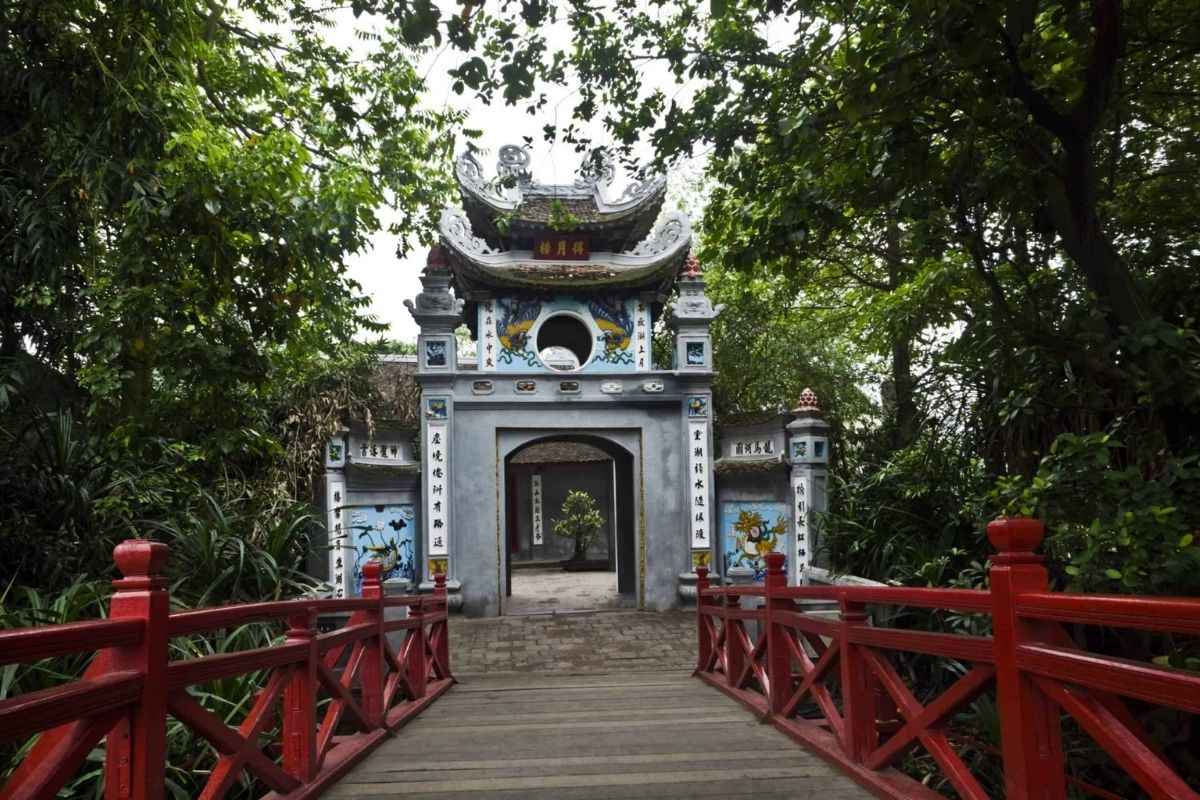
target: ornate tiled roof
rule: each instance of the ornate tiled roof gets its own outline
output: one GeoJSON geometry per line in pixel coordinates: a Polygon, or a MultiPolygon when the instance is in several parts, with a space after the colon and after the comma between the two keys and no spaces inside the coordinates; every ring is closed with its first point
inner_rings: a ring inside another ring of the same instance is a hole
{"type": "Polygon", "coordinates": [[[556,216],[569,216],[579,232],[587,232],[608,245],[596,249],[623,250],[646,237],[665,197],[666,180],[662,175],[654,175],[633,181],[617,196],[611,192],[616,170],[611,154],[603,149],[596,149],[584,159],[578,178],[569,184],[542,184],[533,179],[529,169],[530,156],[521,146],[507,145],[499,149],[496,179],[485,178],[483,167],[471,152],[462,154],[456,162],[456,172],[464,208],[478,234],[494,242],[503,239],[517,239],[529,234],[546,230],[556,216]]]}
{"type": "Polygon", "coordinates": [[[493,245],[475,233],[471,221],[465,213],[456,209],[446,209],[439,225],[444,252],[455,279],[456,294],[469,299],[478,290],[494,287],[555,290],[596,289],[668,289],[687,256],[691,241],[690,223],[684,215],[677,213],[667,214],[651,235],[624,252],[591,251],[586,260],[536,259],[532,250],[509,250],[493,245]]]}
{"type": "Polygon", "coordinates": [[[371,379],[373,385],[383,398],[383,406],[380,410],[380,416],[387,418],[396,427],[419,427],[420,387],[416,380],[417,366],[416,357],[385,357],[376,362],[376,367],[371,379]]]}
{"type": "Polygon", "coordinates": [[[714,462],[713,469],[718,474],[725,475],[748,474],[759,474],[771,472],[786,466],[779,455],[768,458],[722,458],[714,462]]]}
{"type": "Polygon", "coordinates": [[[717,419],[718,428],[726,428],[747,427],[761,425],[774,421],[781,416],[781,412],[776,409],[764,410],[732,411],[719,415],[717,419]]]}
{"type": "Polygon", "coordinates": [[[533,444],[523,449],[511,458],[511,464],[581,463],[597,462],[610,460],[611,457],[598,448],[580,442],[562,441],[552,441],[533,444]]]}

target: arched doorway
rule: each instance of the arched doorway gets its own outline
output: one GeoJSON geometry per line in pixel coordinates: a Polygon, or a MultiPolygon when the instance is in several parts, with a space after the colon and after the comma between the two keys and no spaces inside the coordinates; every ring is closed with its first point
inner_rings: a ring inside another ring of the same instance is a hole
{"type": "Polygon", "coordinates": [[[503,548],[505,552],[505,614],[549,613],[636,607],[638,586],[633,456],[626,449],[603,437],[585,434],[562,434],[536,438],[511,451],[504,459],[505,509],[503,548]],[[594,501],[603,521],[601,536],[588,550],[581,564],[574,556],[575,543],[554,533],[554,522],[569,491],[585,491],[594,501]]]}

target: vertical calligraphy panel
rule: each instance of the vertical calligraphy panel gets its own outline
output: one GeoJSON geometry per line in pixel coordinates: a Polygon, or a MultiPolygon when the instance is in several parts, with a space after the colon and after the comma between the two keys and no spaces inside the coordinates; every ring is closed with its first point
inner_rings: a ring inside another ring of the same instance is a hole
{"type": "Polygon", "coordinates": [[[532,544],[536,546],[544,545],[543,523],[543,516],[542,475],[533,473],[531,480],[531,510],[532,532],[532,544]]]}
{"type": "Polygon", "coordinates": [[[450,483],[450,449],[448,438],[448,400],[444,398],[427,398],[425,402],[424,473],[427,536],[426,556],[431,559],[448,557],[449,553],[448,536],[449,531],[450,483]]]}
{"type": "Polygon", "coordinates": [[[327,526],[329,550],[329,580],[334,598],[344,598],[350,595],[351,589],[352,569],[354,557],[352,545],[347,532],[344,516],[345,490],[344,482],[340,480],[328,480],[326,487],[327,526]]]}
{"type": "Polygon", "coordinates": [[[635,357],[635,371],[640,372],[650,371],[652,362],[651,342],[652,336],[650,314],[648,304],[640,300],[635,305],[635,335],[633,346],[635,357]]]}
{"type": "Polygon", "coordinates": [[[795,522],[796,560],[796,579],[798,582],[809,565],[810,508],[811,496],[811,480],[808,474],[794,474],[792,479],[793,499],[793,510],[795,522]]]}
{"type": "Polygon", "coordinates": [[[689,488],[690,538],[692,549],[706,549],[710,547],[711,539],[711,512],[709,508],[710,467],[708,427],[707,421],[692,421],[687,424],[689,461],[688,484],[689,488]]]}
{"type": "Polygon", "coordinates": [[[499,346],[497,339],[496,312],[496,304],[494,300],[488,300],[479,304],[477,329],[479,337],[478,354],[478,366],[481,371],[495,373],[499,346]]]}

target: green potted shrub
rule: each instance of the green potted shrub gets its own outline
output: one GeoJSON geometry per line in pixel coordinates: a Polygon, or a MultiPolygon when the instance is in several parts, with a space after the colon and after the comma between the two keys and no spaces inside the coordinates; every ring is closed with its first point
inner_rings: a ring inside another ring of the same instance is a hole
{"type": "Polygon", "coordinates": [[[591,495],[582,490],[571,490],[568,494],[560,510],[560,516],[554,522],[554,530],[556,534],[574,541],[574,553],[571,559],[561,562],[568,570],[595,568],[603,568],[607,563],[602,561],[592,562],[587,559],[587,549],[600,537],[603,526],[603,519],[591,495]]]}

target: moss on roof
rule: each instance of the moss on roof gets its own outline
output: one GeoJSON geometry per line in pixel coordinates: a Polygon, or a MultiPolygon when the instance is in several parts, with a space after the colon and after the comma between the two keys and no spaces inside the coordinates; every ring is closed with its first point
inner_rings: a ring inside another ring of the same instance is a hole
{"type": "Polygon", "coordinates": [[[583,443],[566,441],[536,443],[523,449],[511,458],[512,464],[581,463],[599,462],[610,460],[610,456],[599,449],[583,443]]]}

